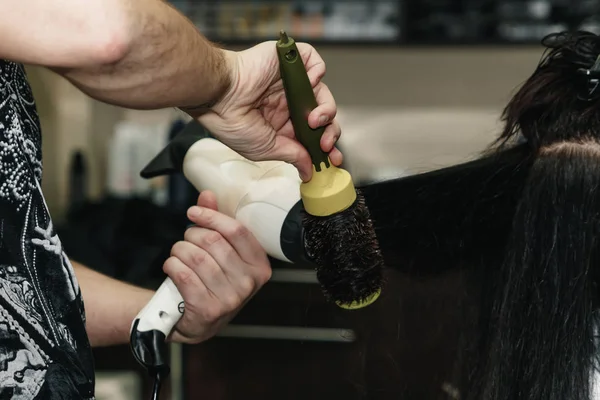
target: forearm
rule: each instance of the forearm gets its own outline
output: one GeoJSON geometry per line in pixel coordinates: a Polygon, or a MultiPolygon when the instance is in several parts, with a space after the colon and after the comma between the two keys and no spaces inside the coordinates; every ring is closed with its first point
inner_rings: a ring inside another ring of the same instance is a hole
{"type": "Polygon", "coordinates": [[[45,66],[61,74],[90,96],[108,103],[134,109],[153,109],[171,107],[197,107],[217,101],[230,85],[231,69],[227,60],[233,53],[219,49],[207,40],[188,19],[169,4],[161,0],[90,0],[83,2],[79,0],[21,0],[0,5],[0,38],[0,58],[28,64],[45,66]]]}
{"type": "Polygon", "coordinates": [[[86,330],[93,347],[108,346],[128,343],[131,324],[138,313],[153,296],[153,291],[136,287],[101,274],[73,261],[72,263],[81,289],[86,311],[86,330]]]}
{"type": "Polygon", "coordinates": [[[171,6],[159,0],[129,0],[130,6],[127,10],[127,16],[123,18],[126,22],[125,36],[122,40],[126,42],[124,53],[113,63],[80,68],[58,69],[56,70],[90,96],[102,101],[129,108],[142,109],[151,109],[171,107],[196,107],[210,104],[218,100],[230,86],[231,78],[227,52],[218,48],[208,41],[188,19],[171,6]]]}

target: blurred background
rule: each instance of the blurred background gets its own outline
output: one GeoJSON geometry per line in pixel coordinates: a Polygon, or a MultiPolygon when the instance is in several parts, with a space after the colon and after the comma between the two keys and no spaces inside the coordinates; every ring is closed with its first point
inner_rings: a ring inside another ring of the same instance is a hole
{"type": "MultiPolygon", "coordinates": [[[[497,135],[501,110],[517,86],[533,72],[542,53],[540,38],[549,33],[576,28],[599,32],[599,0],[514,0],[218,1],[170,1],[196,24],[207,37],[230,49],[242,49],[264,40],[274,40],[282,28],[298,41],[307,41],[315,46],[327,64],[326,81],[337,101],[343,134],[340,143],[347,168],[359,182],[402,176],[450,165],[473,158],[497,135]]],[[[372,334],[381,345],[378,349],[364,345],[366,340],[348,327],[354,324],[366,324],[365,319],[352,320],[323,302],[310,270],[282,265],[273,279],[223,335],[198,346],[173,346],[174,379],[163,394],[165,399],[270,399],[381,398],[424,399],[453,398],[452,381],[455,295],[461,284],[460,277],[446,276],[427,283],[398,280],[396,296],[378,306],[391,322],[372,334]]],[[[107,105],[88,98],[63,79],[44,69],[27,68],[42,119],[45,176],[43,185],[49,207],[60,227],[67,252],[75,259],[105,273],[146,287],[156,287],[162,280],[161,264],[172,243],[183,233],[186,209],[197,195],[179,176],[148,181],[138,178],[141,170],[187,119],[175,110],[133,111],[107,105]]],[[[147,399],[147,380],[125,348],[98,350],[99,399],[147,399]]]]}

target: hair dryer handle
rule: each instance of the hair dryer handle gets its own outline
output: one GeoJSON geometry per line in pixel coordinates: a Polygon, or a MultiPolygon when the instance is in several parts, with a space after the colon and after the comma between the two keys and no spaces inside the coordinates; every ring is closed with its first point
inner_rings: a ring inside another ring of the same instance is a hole
{"type": "Polygon", "coordinates": [[[166,353],[164,348],[166,339],[169,335],[182,316],[184,311],[184,302],[174,283],[170,278],[166,278],[152,298],[138,314],[134,320],[131,329],[130,344],[134,355],[137,361],[145,367],[149,369],[168,369],[168,364],[167,360],[163,358],[166,353]]]}
{"type": "MultiPolygon", "coordinates": [[[[270,256],[283,261],[302,259],[304,253],[302,245],[301,204],[299,188],[301,181],[295,167],[284,162],[274,161],[253,162],[245,158],[217,140],[210,138],[204,138],[193,143],[187,150],[182,162],[182,171],[187,180],[199,191],[210,190],[216,195],[219,211],[237,220],[250,230],[270,256]]],[[[176,287],[170,279],[166,279],[146,306],[140,311],[132,325],[130,342],[136,359],[147,368],[167,368],[165,341],[184,312],[183,300],[176,287]]]]}

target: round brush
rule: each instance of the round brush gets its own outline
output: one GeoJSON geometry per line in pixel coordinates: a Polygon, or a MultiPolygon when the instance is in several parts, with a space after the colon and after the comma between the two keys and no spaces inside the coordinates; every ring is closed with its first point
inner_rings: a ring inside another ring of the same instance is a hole
{"type": "Polygon", "coordinates": [[[317,276],[326,297],[344,309],[355,309],[364,307],[374,302],[380,295],[383,279],[383,261],[372,222],[363,197],[355,188],[350,174],[345,170],[337,167],[332,164],[327,153],[323,152],[320,144],[325,128],[312,129],[308,124],[308,115],[318,105],[304,65],[294,40],[281,30],[276,46],[279,59],[280,71],[292,123],[297,139],[309,152],[313,166],[313,173],[311,181],[301,183],[300,192],[305,212],[303,220],[304,232],[304,244],[307,255],[316,265],[317,276]]]}

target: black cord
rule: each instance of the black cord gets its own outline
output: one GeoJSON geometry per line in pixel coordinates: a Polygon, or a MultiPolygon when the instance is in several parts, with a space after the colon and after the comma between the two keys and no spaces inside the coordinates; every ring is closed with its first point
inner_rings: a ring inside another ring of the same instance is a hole
{"type": "Polygon", "coordinates": [[[152,400],[158,400],[162,384],[162,377],[160,371],[157,370],[155,375],[153,389],[152,396],[152,400]]]}

